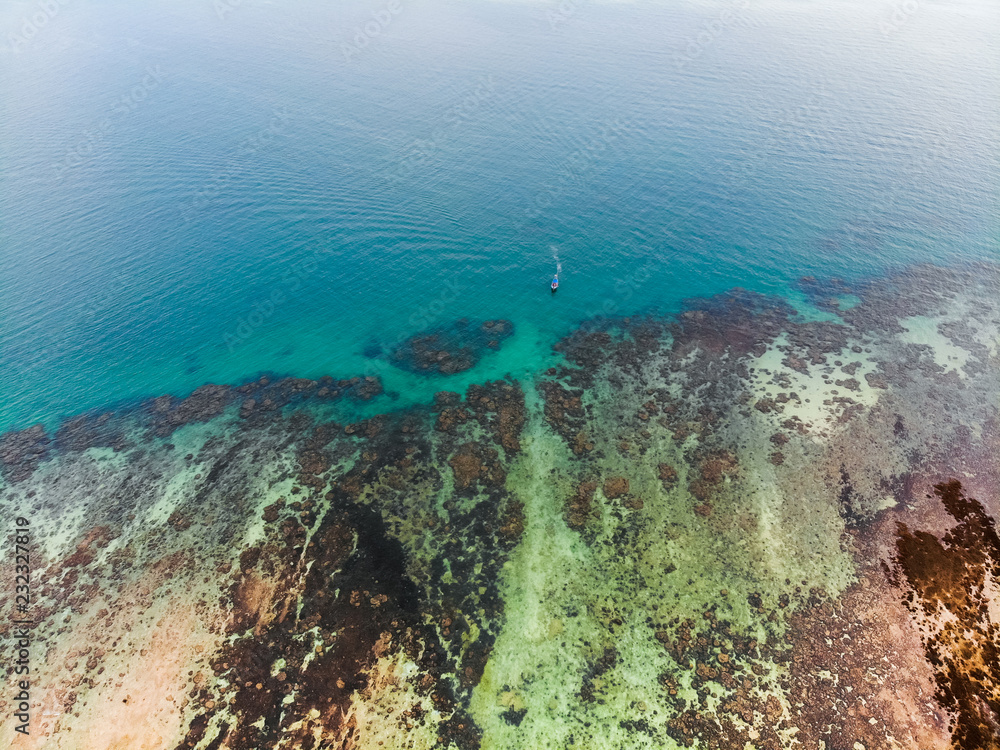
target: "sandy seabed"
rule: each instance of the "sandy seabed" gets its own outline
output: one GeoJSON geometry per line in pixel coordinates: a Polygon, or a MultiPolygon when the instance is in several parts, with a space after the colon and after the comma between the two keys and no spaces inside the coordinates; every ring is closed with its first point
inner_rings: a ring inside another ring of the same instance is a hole
{"type": "MultiPolygon", "coordinates": [[[[31,735],[15,732],[12,681],[0,697],[0,741],[17,748],[339,748],[827,748],[1000,748],[1000,537],[1000,266],[918,267],[859,285],[807,278],[799,282],[815,313],[806,317],[782,300],[738,290],[690,304],[677,318],[641,317],[592,320],[556,345],[562,363],[529,380],[502,380],[437,394],[432,405],[356,418],[359,405],[383,403],[375,378],[263,379],[237,386],[207,385],[183,399],[165,396],[133,408],[69,418],[53,433],[38,427],[0,436],[0,498],[5,509],[32,521],[31,735]]],[[[15,617],[11,598],[0,605],[2,628],[15,617]]],[[[13,569],[0,571],[4,591],[13,590],[13,569]]]]}

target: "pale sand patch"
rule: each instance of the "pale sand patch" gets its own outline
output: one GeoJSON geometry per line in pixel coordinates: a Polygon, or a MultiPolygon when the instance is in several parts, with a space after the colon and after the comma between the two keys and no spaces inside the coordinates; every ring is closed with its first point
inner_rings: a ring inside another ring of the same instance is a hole
{"type": "Polygon", "coordinates": [[[120,590],[98,588],[82,612],[57,611],[52,619],[66,628],[55,635],[40,633],[32,652],[40,663],[32,675],[32,736],[13,735],[13,726],[0,728],[0,742],[6,739],[12,747],[105,750],[151,750],[177,746],[183,739],[188,696],[195,673],[212,676],[205,659],[218,648],[223,614],[217,610],[218,587],[213,587],[214,579],[194,585],[177,566],[183,561],[183,553],[175,553],[151,565],[141,579],[124,585],[120,590]],[[164,591],[173,586],[175,593],[164,591]]]}
{"type": "Polygon", "coordinates": [[[1000,623],[1000,582],[994,579],[991,573],[987,571],[985,590],[990,593],[987,597],[987,615],[990,621],[994,623],[1000,623]]]}
{"type": "Polygon", "coordinates": [[[260,577],[255,570],[243,576],[234,596],[234,609],[238,612],[254,613],[256,621],[254,632],[258,636],[275,618],[275,614],[272,610],[277,585],[275,580],[268,581],[260,577]]]}
{"type": "Polygon", "coordinates": [[[523,450],[511,472],[509,480],[517,484],[518,496],[525,504],[525,531],[516,550],[504,567],[503,594],[505,602],[505,623],[473,695],[469,711],[483,731],[482,749],[516,747],[539,747],[566,738],[572,726],[548,707],[575,705],[580,675],[586,663],[578,645],[582,639],[600,641],[600,628],[583,609],[574,619],[563,618],[566,602],[583,602],[597,592],[584,595],[589,583],[583,579],[595,566],[579,535],[569,529],[563,519],[560,488],[549,479],[549,468],[560,464],[567,449],[558,437],[539,427],[540,418],[528,395],[529,426],[521,445],[523,450]],[[514,703],[528,708],[528,715],[520,731],[506,723],[499,714],[514,703]],[[574,644],[571,649],[560,646],[563,641],[574,644]],[[553,628],[552,619],[560,619],[560,625],[553,628]]]}
{"type": "Polygon", "coordinates": [[[839,540],[845,526],[834,505],[815,501],[822,497],[814,487],[809,494],[799,494],[796,481],[787,481],[783,472],[780,479],[774,469],[759,458],[755,460],[745,453],[742,459],[752,480],[747,482],[750,493],[746,499],[747,506],[757,516],[757,530],[751,539],[751,550],[757,551],[760,568],[755,573],[760,576],[764,590],[773,587],[776,596],[782,589],[781,582],[787,579],[795,581],[805,580],[821,584],[832,595],[837,595],[849,585],[854,577],[854,563],[839,540]]]}
{"type": "Polygon", "coordinates": [[[368,684],[364,690],[355,692],[342,725],[336,733],[323,733],[327,741],[333,740],[333,746],[347,750],[384,750],[389,747],[398,750],[425,750],[437,746],[437,727],[444,718],[435,708],[429,694],[421,695],[415,690],[420,681],[420,668],[400,650],[393,654],[386,654],[390,647],[386,633],[375,647],[375,652],[380,655],[373,667],[367,672],[368,684]],[[418,713],[427,714],[422,722],[418,713]]]}
{"type": "Polygon", "coordinates": [[[906,332],[898,335],[898,340],[906,344],[926,345],[932,349],[935,363],[947,371],[956,370],[960,377],[967,378],[963,368],[971,355],[969,351],[956,345],[937,329],[942,319],[923,316],[911,316],[900,321],[900,325],[905,328],[906,332]]]}
{"type": "Polygon", "coordinates": [[[886,738],[891,747],[901,749],[914,747],[943,750],[952,746],[947,716],[933,697],[937,686],[925,657],[920,635],[908,613],[899,602],[889,596],[880,601],[878,608],[866,613],[876,628],[887,634],[886,641],[892,644],[895,651],[890,679],[887,679],[877,697],[883,711],[891,712],[893,725],[907,732],[907,736],[886,738]]]}
{"type": "MultiPolygon", "coordinates": [[[[831,312],[816,307],[805,293],[792,287],[784,292],[784,301],[795,310],[797,322],[833,322],[838,323],[842,322],[839,316],[831,312]]],[[[848,304],[841,304],[842,309],[847,309],[857,304],[854,296],[848,304]]],[[[833,296],[834,299],[842,300],[847,298],[833,296]]]]}
{"type": "Polygon", "coordinates": [[[30,739],[4,730],[0,736],[16,748],[57,748],[67,750],[157,750],[178,745],[184,738],[184,715],[191,683],[189,673],[207,669],[199,657],[217,649],[217,637],[209,632],[205,614],[195,605],[178,596],[166,597],[136,588],[126,592],[112,604],[99,599],[80,617],[71,632],[62,634],[46,653],[46,660],[34,677],[36,702],[30,739]],[[115,606],[116,614],[112,623],[96,615],[103,607],[115,606]],[[85,676],[93,683],[89,686],[80,680],[85,676]]]}
{"type": "Polygon", "coordinates": [[[849,349],[826,355],[832,371],[826,375],[832,383],[824,383],[824,365],[808,365],[809,374],[804,374],[781,364],[787,355],[778,348],[787,346],[787,334],[783,333],[768,347],[766,352],[751,362],[754,371],[750,377],[755,403],[769,394],[773,397],[779,392],[796,393],[800,399],[791,399],[785,403],[783,412],[770,412],[771,420],[776,428],[785,420],[797,417],[808,426],[814,438],[828,436],[845,406],[831,401],[836,397],[847,397],[867,407],[877,402],[880,391],[868,385],[865,375],[876,371],[877,365],[870,355],[852,353],[849,349]],[[861,361],[860,365],[852,376],[831,365],[837,359],[846,363],[861,361]],[[859,390],[851,390],[835,384],[836,380],[846,380],[851,377],[858,381],[859,390]],[[788,377],[789,386],[779,386],[771,381],[777,373],[788,377]]]}

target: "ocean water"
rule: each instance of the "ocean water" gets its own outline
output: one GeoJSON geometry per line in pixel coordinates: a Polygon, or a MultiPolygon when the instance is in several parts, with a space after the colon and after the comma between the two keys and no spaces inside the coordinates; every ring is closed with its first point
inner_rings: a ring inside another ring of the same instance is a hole
{"type": "Polygon", "coordinates": [[[0,505],[4,539],[27,549],[27,583],[0,569],[0,623],[29,668],[28,696],[0,690],[0,741],[16,748],[452,750],[851,749],[996,750],[1000,697],[1000,526],[1000,7],[992,2],[493,2],[162,0],[141,3],[32,0],[0,7],[0,505]]]}
{"type": "Polygon", "coordinates": [[[790,284],[804,274],[860,279],[913,263],[996,258],[999,177],[997,11],[990,2],[918,3],[901,10],[891,3],[533,3],[498,2],[406,3],[216,3],[200,1],[132,4],[122,2],[6,3],[0,15],[5,45],[0,52],[0,428],[15,428],[165,393],[184,394],[207,382],[236,383],[266,372],[303,376],[380,374],[400,405],[425,399],[442,385],[436,379],[403,374],[372,355],[408,336],[460,318],[513,320],[517,336],[470,371],[449,378],[455,387],[544,365],[553,342],[587,317],[678,310],[684,299],[739,287],[799,299],[790,284]],[[562,268],[559,294],[547,292],[558,262],[562,268]]]}

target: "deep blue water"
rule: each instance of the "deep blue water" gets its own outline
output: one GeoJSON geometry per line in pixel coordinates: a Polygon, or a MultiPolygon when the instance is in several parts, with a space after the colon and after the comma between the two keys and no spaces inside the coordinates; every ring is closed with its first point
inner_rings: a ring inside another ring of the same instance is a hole
{"type": "Polygon", "coordinates": [[[993,1],[681,3],[345,2],[167,1],[135,3],[67,1],[63,4],[4,3],[0,19],[0,429],[20,427],[116,402],[190,390],[206,382],[237,382],[264,371],[310,376],[379,372],[402,404],[444,388],[544,366],[551,344],[587,316],[675,309],[687,298],[736,286],[795,297],[790,284],[804,274],[861,278],[912,262],[1000,258],[1000,43],[1000,7],[993,1]],[[449,378],[424,378],[395,371],[363,352],[463,316],[512,319],[518,335],[472,370],[449,378]],[[563,270],[558,295],[547,292],[557,255],[563,270]]]}

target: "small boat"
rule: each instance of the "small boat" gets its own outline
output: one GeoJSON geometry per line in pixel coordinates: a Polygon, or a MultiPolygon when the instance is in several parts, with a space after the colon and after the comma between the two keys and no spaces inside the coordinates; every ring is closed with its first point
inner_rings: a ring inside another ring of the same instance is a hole
{"type": "Polygon", "coordinates": [[[551,291],[554,292],[557,290],[559,283],[558,276],[554,277],[551,283],[551,291]]]}

